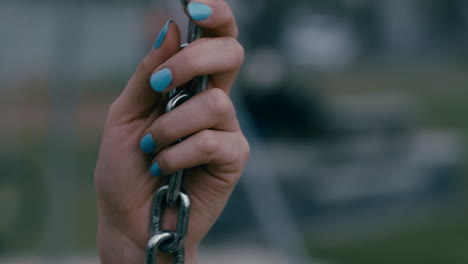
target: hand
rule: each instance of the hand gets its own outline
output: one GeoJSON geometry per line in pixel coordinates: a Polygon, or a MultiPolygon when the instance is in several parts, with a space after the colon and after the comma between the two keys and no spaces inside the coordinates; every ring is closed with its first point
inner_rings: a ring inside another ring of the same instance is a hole
{"type": "MultiPolygon", "coordinates": [[[[200,242],[218,218],[241,174],[249,154],[249,146],[239,127],[234,108],[228,95],[243,62],[244,50],[236,40],[238,32],[232,11],[226,2],[219,0],[198,0],[189,5],[187,13],[196,24],[204,28],[204,38],[197,40],[182,50],[178,25],[168,22],[158,37],[154,47],[141,63],[122,93],[110,108],[104,130],[100,152],[95,173],[99,220],[97,241],[102,263],[144,263],[144,253],[149,237],[150,208],[155,191],[166,182],[166,175],[186,168],[182,184],[191,200],[191,212],[187,237],[185,242],[186,254],[186,263],[197,263],[196,251],[200,242]],[[165,115],[164,110],[167,100],[167,92],[201,75],[210,75],[208,90],[192,98],[171,112],[165,115]],[[187,138],[180,143],[173,145],[179,138],[187,138]]],[[[175,226],[177,213],[170,207],[164,214],[163,228],[173,230],[175,226]]],[[[159,255],[158,263],[170,263],[170,256],[159,255]]]]}

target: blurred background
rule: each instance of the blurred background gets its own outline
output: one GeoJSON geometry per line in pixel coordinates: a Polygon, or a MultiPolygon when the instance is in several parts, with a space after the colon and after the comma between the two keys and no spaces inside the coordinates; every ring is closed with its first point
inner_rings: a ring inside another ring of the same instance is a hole
{"type": "MultiPolygon", "coordinates": [[[[463,0],[232,0],[231,4],[238,19],[241,35],[240,40],[246,50],[246,60],[233,96],[243,128],[252,145],[252,156],[243,178],[221,218],[207,238],[201,250],[201,263],[468,263],[468,202],[467,191],[468,93],[468,2],[463,0]]],[[[174,18],[183,29],[187,23],[178,0],[131,1],[23,0],[2,0],[0,7],[0,263],[99,263],[95,247],[96,213],[93,173],[106,110],[122,89],[141,59],[151,47],[158,32],[168,18],[174,18]]]]}

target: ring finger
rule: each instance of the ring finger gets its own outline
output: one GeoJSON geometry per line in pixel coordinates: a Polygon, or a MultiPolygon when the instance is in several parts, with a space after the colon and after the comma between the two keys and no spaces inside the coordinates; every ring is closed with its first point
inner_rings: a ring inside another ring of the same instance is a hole
{"type": "Polygon", "coordinates": [[[239,126],[233,105],[230,99],[224,92],[217,88],[213,88],[195,96],[169,113],[163,115],[152,123],[140,143],[140,147],[146,154],[154,153],[163,149],[180,139],[191,135],[205,129],[210,129],[233,132],[239,130],[239,126]]]}

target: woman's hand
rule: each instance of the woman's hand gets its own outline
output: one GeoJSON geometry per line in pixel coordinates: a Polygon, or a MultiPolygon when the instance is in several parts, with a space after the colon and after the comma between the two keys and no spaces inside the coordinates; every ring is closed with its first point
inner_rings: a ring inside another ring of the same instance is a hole
{"type": "MultiPolygon", "coordinates": [[[[150,208],[155,191],[166,182],[167,175],[185,168],[183,185],[191,200],[191,212],[187,237],[185,243],[187,263],[196,263],[196,253],[198,245],[219,216],[241,174],[249,154],[249,146],[239,127],[234,108],[228,95],[242,64],[244,54],[242,46],[236,40],[238,32],[232,11],[226,2],[219,0],[198,0],[190,4],[187,11],[193,22],[204,28],[204,38],[194,42],[180,51],[180,31],[175,23],[167,22],[156,41],[155,46],[144,59],[122,93],[110,108],[103,136],[95,177],[98,204],[99,224],[97,240],[102,263],[144,263],[144,253],[149,237],[150,208]],[[167,97],[167,92],[201,75],[209,75],[209,90],[197,95],[169,113],[164,113],[167,97]],[[186,139],[180,143],[173,144],[182,138],[186,139]]],[[[164,212],[163,228],[173,230],[175,226],[177,213],[172,207],[164,212]]],[[[161,255],[158,263],[169,263],[169,256],[161,255]]]]}

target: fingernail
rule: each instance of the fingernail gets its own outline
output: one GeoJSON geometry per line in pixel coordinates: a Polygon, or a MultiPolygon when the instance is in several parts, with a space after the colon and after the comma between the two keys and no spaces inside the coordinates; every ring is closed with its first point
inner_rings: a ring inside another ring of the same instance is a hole
{"type": "Polygon", "coordinates": [[[155,177],[158,177],[162,175],[162,172],[158,163],[157,162],[153,164],[150,169],[150,174],[155,177]]]}
{"type": "Polygon", "coordinates": [[[207,5],[206,5],[199,3],[192,3],[188,5],[188,12],[192,19],[196,21],[199,21],[207,19],[212,15],[212,9],[207,5]]]}
{"type": "Polygon", "coordinates": [[[165,39],[166,35],[167,34],[169,25],[174,20],[168,20],[162,29],[157,38],[154,45],[154,48],[157,49],[161,47],[165,39]]]}
{"type": "Polygon", "coordinates": [[[161,92],[168,88],[169,86],[172,82],[172,74],[170,70],[166,68],[165,68],[153,74],[150,79],[150,84],[153,89],[158,92],[161,92]]]}
{"type": "Polygon", "coordinates": [[[148,134],[142,138],[140,142],[140,149],[145,153],[149,154],[154,153],[154,152],[156,149],[156,145],[153,139],[151,134],[148,134]]]}

